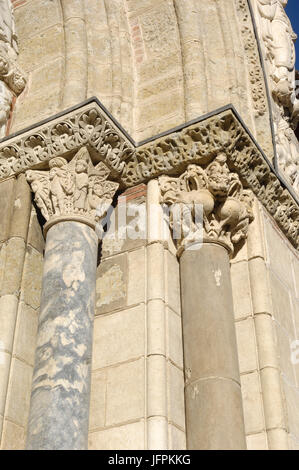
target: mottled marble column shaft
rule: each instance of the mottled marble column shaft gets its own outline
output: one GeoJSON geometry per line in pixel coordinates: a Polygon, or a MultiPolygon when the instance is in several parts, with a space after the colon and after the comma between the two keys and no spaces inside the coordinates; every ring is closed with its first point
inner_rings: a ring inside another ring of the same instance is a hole
{"type": "Polygon", "coordinates": [[[46,244],[41,304],[32,391],[27,441],[27,449],[45,450],[87,449],[91,367],[92,339],[95,298],[97,251],[98,241],[94,230],[87,225],[77,222],[67,221],[56,224],[48,230],[46,244]]]}
{"type": "Polygon", "coordinates": [[[187,449],[211,450],[246,449],[244,424],[237,348],[234,321],[232,293],[228,252],[223,246],[213,243],[205,243],[198,249],[186,249],[180,259],[183,331],[185,376],[185,393],[187,444],[187,449]]]}

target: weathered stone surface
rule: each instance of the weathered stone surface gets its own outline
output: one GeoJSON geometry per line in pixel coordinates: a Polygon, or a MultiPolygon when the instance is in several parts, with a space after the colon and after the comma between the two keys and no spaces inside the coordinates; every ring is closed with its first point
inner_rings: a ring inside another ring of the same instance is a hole
{"type": "Polygon", "coordinates": [[[136,307],[118,312],[105,316],[99,316],[95,318],[94,337],[93,368],[94,370],[142,356],[144,352],[145,343],[144,334],[145,308],[141,305],[136,307]]]}
{"type": "Polygon", "coordinates": [[[13,358],[11,363],[10,380],[7,393],[6,416],[9,420],[21,426],[26,427],[28,418],[31,388],[33,368],[19,359],[13,358]]]}
{"type": "Polygon", "coordinates": [[[40,304],[42,283],[43,261],[43,255],[35,249],[28,245],[26,251],[22,281],[22,290],[21,297],[23,301],[34,309],[39,308],[40,304]]]}
{"type": "Polygon", "coordinates": [[[1,221],[0,228],[0,241],[6,241],[8,237],[11,220],[11,217],[13,209],[13,204],[14,186],[15,182],[14,178],[9,179],[9,180],[1,182],[0,187],[0,196],[1,200],[0,211],[0,217],[1,221]]]}
{"type": "Polygon", "coordinates": [[[189,449],[240,449],[245,448],[245,436],[236,337],[234,325],[233,306],[229,268],[228,254],[224,247],[216,244],[204,244],[192,250],[185,250],[180,258],[184,355],[187,444],[189,449]]]}
{"type": "Polygon", "coordinates": [[[23,450],[25,445],[25,428],[15,423],[5,419],[4,423],[1,450],[23,450]]]}
{"type": "Polygon", "coordinates": [[[23,268],[24,259],[25,255],[25,243],[23,239],[19,238],[10,238],[6,244],[5,253],[6,254],[5,261],[5,265],[3,279],[2,284],[1,295],[11,294],[18,296],[19,294],[23,268]]]}
{"type": "Polygon", "coordinates": [[[90,433],[88,450],[115,450],[115,448],[122,450],[145,450],[144,421],[140,421],[138,422],[124,425],[103,430],[96,432],[90,433]]]}
{"type": "Polygon", "coordinates": [[[101,262],[97,271],[96,294],[96,315],[126,307],[127,301],[127,279],[128,275],[127,268],[127,259],[126,255],[119,255],[107,260],[101,262]]]}
{"type": "Polygon", "coordinates": [[[240,396],[240,386],[233,381],[221,378],[211,378],[210,380],[196,381],[186,387],[185,393],[187,403],[189,403],[186,408],[187,432],[187,443],[188,449],[198,449],[200,444],[200,450],[234,450],[246,448],[244,431],[242,429],[244,425],[242,413],[240,413],[240,407],[242,407],[242,402],[240,396]]]}
{"type": "Polygon", "coordinates": [[[259,378],[257,372],[252,372],[252,373],[241,375],[241,385],[243,402],[244,416],[246,434],[250,434],[260,432],[265,428],[263,412],[262,397],[262,393],[259,378]]]}
{"type": "Polygon", "coordinates": [[[81,449],[86,447],[87,442],[90,382],[90,373],[95,293],[97,249],[97,238],[93,230],[85,225],[74,222],[62,222],[50,228],[48,232],[43,275],[43,284],[35,364],[27,442],[27,449],[81,449]]]}
{"type": "Polygon", "coordinates": [[[106,425],[111,426],[143,418],[144,414],[144,406],[145,396],[144,389],[145,363],[144,359],[139,359],[141,360],[131,362],[109,369],[107,373],[107,396],[106,419],[106,425]],[[133,376],[135,380],[131,380],[133,376]]]}
{"type": "Polygon", "coordinates": [[[28,305],[20,301],[17,317],[16,329],[15,334],[15,348],[14,353],[16,357],[24,361],[29,364],[33,367],[34,363],[35,350],[36,346],[37,333],[38,321],[38,312],[28,305]]]}
{"type": "Polygon", "coordinates": [[[36,249],[38,252],[43,253],[45,246],[45,240],[43,235],[41,226],[37,217],[37,215],[36,211],[34,207],[32,207],[31,212],[30,222],[28,232],[27,244],[36,249]]]}

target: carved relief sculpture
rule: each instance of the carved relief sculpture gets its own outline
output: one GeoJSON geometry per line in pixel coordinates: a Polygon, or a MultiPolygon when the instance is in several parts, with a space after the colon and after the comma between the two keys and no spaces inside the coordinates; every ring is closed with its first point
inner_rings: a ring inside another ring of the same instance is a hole
{"type": "Polygon", "coordinates": [[[258,25],[264,51],[264,55],[270,80],[270,85],[272,93],[273,101],[274,123],[276,138],[278,161],[279,166],[296,191],[298,191],[298,180],[297,175],[299,171],[299,144],[294,134],[294,130],[298,124],[299,116],[299,101],[296,96],[295,69],[295,48],[294,46],[297,36],[293,30],[291,23],[285,11],[288,0],[256,0],[258,15],[258,25]]]}
{"type": "MultiPolygon", "coordinates": [[[[247,236],[248,225],[253,218],[251,207],[252,203],[252,196],[250,191],[244,189],[237,174],[230,171],[227,164],[227,156],[221,152],[205,169],[192,163],[180,177],[174,178],[163,176],[159,178],[162,201],[167,204],[182,204],[193,205],[192,214],[192,225],[189,229],[192,233],[196,234],[195,205],[202,207],[202,217],[203,235],[203,241],[210,241],[224,245],[232,254],[235,245],[247,236]]],[[[196,241],[191,239],[188,232],[189,213],[182,208],[182,224],[183,232],[182,237],[178,242],[179,253],[188,243],[196,241]]]]}
{"type": "Polygon", "coordinates": [[[0,0],[0,138],[5,136],[6,124],[8,119],[12,101],[14,95],[18,96],[23,91],[26,84],[25,77],[17,65],[18,50],[13,11],[11,0],[0,0]]]}
{"type": "Polygon", "coordinates": [[[47,222],[45,230],[58,220],[79,220],[91,226],[95,226],[97,220],[104,216],[111,203],[115,193],[118,188],[118,183],[106,181],[111,171],[101,162],[94,166],[92,162],[87,148],[83,146],[69,163],[64,157],[58,157],[49,161],[49,171],[30,170],[26,172],[26,176],[35,195],[35,200],[43,215],[47,222]]]}

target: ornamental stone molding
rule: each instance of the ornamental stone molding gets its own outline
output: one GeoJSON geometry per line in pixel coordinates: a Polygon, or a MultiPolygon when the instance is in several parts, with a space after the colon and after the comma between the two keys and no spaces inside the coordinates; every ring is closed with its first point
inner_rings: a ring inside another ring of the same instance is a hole
{"type": "Polygon", "coordinates": [[[267,106],[266,93],[262,68],[260,63],[259,54],[254,33],[252,26],[252,21],[247,0],[235,0],[239,17],[241,33],[245,51],[246,51],[249,73],[249,78],[254,109],[256,117],[264,116],[267,110],[267,106]]]}
{"type": "Polygon", "coordinates": [[[252,205],[253,199],[251,191],[244,190],[238,175],[230,170],[227,164],[227,158],[224,153],[220,153],[215,158],[206,168],[192,164],[188,166],[186,171],[177,178],[163,176],[158,179],[163,203],[170,204],[181,204],[181,224],[185,232],[178,241],[178,254],[191,243],[198,241],[196,234],[202,224],[203,232],[203,242],[211,242],[224,245],[231,254],[234,250],[234,245],[247,237],[249,223],[253,220],[252,205]],[[196,221],[196,205],[202,209],[201,217],[196,221]],[[192,234],[195,234],[195,239],[192,239],[192,234]],[[188,211],[183,211],[185,206],[188,211]]]}
{"type": "Polygon", "coordinates": [[[225,154],[227,160],[225,164],[230,171],[237,174],[244,189],[252,191],[265,207],[294,246],[298,247],[299,211],[295,193],[277,173],[242,121],[232,104],[141,143],[135,143],[95,97],[78,106],[3,140],[0,144],[0,181],[29,170],[49,170],[49,162],[60,156],[69,162],[82,147],[86,148],[94,165],[103,162],[110,172],[109,181],[118,183],[120,191],[161,176],[179,177],[191,163],[205,168],[221,154],[225,154]]]}
{"type": "Polygon", "coordinates": [[[95,166],[92,163],[89,153],[86,147],[82,147],[69,163],[65,158],[59,156],[49,161],[49,171],[29,170],[26,173],[26,177],[35,195],[35,201],[41,212],[47,222],[44,229],[45,233],[57,221],[76,220],[85,223],[95,228],[96,221],[104,216],[112,202],[114,195],[118,188],[118,183],[107,181],[110,171],[102,161],[95,166]]]}

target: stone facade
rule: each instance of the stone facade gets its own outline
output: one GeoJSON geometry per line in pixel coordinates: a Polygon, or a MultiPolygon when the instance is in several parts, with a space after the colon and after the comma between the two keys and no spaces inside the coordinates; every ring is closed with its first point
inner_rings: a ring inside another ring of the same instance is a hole
{"type": "Polygon", "coordinates": [[[286,1],[246,0],[203,1],[198,0],[0,0],[0,10],[0,230],[0,449],[224,449],[299,449],[299,269],[298,142],[294,132],[299,107],[294,97],[294,32],[284,10],[286,1]],[[179,221],[184,231],[176,238],[174,204],[180,210],[179,221]]]}

